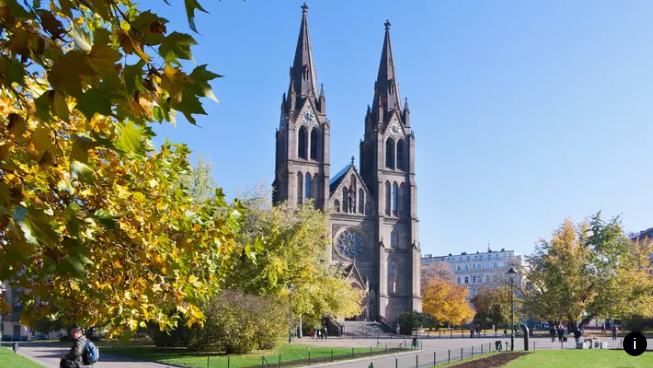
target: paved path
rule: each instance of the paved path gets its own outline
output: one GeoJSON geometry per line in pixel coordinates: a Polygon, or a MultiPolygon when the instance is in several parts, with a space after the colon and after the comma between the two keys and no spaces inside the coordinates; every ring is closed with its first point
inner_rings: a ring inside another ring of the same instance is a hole
{"type": "MultiPolygon", "coordinates": [[[[59,368],[60,356],[65,354],[70,350],[67,348],[57,347],[52,345],[48,346],[45,344],[31,344],[28,343],[20,345],[18,353],[42,365],[47,368],[59,368]]],[[[165,368],[170,367],[169,365],[146,362],[138,361],[127,358],[103,354],[101,353],[101,361],[95,364],[93,368],[165,368]]]]}

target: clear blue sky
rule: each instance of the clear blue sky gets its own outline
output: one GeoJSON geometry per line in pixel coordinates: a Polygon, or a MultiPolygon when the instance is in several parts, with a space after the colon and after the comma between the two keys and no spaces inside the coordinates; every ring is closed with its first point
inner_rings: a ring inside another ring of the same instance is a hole
{"type": "MultiPolygon", "coordinates": [[[[608,1],[439,1],[325,0],[308,2],[309,24],[319,83],[324,83],[331,126],[331,172],[337,172],[354,154],[358,163],[358,143],[363,134],[363,120],[367,105],[371,103],[383,38],[383,21],[390,19],[394,55],[402,97],[408,97],[411,108],[411,124],[416,134],[419,234],[423,253],[443,254],[486,249],[488,240],[494,249],[505,247],[527,255],[539,237],[549,237],[567,216],[577,221],[601,209],[607,217],[621,214],[626,229],[637,232],[653,225],[650,210],[653,206],[652,142],[653,126],[653,1],[608,1]]],[[[301,17],[300,1],[238,0],[200,1],[211,14],[198,13],[199,45],[194,48],[195,61],[226,77],[212,83],[221,104],[206,100],[207,116],[197,118],[201,129],[185,122],[181,116],[176,128],[167,125],[157,129],[159,142],[167,135],[173,142],[186,142],[194,152],[210,156],[216,165],[213,174],[229,195],[262,183],[268,189],[274,178],[274,131],[278,125],[281,97],[288,87],[288,70],[293,58],[301,17]]],[[[189,32],[181,0],[168,7],[160,0],[148,0],[140,5],[151,7],[171,21],[167,28],[189,32]]]]}

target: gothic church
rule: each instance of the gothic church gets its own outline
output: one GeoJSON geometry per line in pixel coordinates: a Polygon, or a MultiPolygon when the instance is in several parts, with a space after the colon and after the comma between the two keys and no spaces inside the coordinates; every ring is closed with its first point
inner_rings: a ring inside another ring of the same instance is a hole
{"type": "Polygon", "coordinates": [[[327,117],[324,88],[318,86],[307,21],[307,8],[304,3],[300,31],[293,64],[290,70],[290,84],[287,94],[283,95],[279,127],[276,132],[275,180],[273,184],[273,202],[277,204],[287,201],[291,207],[311,199],[317,207],[331,212],[329,228],[331,240],[328,257],[330,264],[344,266],[355,286],[367,290],[365,311],[357,320],[376,320],[393,326],[399,313],[414,310],[421,311],[420,278],[420,254],[416,205],[415,158],[415,138],[410,126],[410,114],[407,101],[402,107],[396,77],[390,38],[390,23],[386,21],[382,53],[371,107],[367,107],[364,138],[360,143],[360,169],[355,166],[353,160],[335,175],[331,176],[330,149],[330,122],[327,117]]]}

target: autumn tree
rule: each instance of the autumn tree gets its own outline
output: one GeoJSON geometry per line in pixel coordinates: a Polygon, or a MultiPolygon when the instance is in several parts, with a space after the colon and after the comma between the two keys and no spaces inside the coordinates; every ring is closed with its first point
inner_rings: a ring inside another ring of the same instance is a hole
{"type": "Polygon", "coordinates": [[[182,176],[182,183],[189,189],[189,193],[196,203],[203,204],[208,199],[212,197],[218,187],[212,174],[212,171],[214,164],[210,158],[206,158],[200,154],[196,163],[189,174],[182,176]]]}
{"type": "MultiPolygon", "coordinates": [[[[197,306],[221,284],[233,253],[244,254],[233,241],[243,219],[238,204],[228,207],[220,190],[198,207],[181,178],[190,171],[187,146],[167,143],[157,150],[153,150],[151,123],[174,122],[178,111],[194,124],[196,114],[205,114],[200,98],[216,99],[208,82],[218,77],[201,64],[188,73],[179,62],[192,59],[193,36],[167,29],[168,21],[149,10],[141,11],[131,0],[74,0],[32,1],[0,0],[0,279],[25,288],[23,323],[35,322],[46,316],[71,324],[112,326],[110,334],[133,330],[149,321],[169,329],[180,317],[168,311],[177,310],[189,324],[201,323],[204,317],[197,306]]],[[[194,12],[203,8],[194,0],[185,0],[189,23],[195,31],[194,12]]]]}
{"type": "Polygon", "coordinates": [[[437,278],[441,279],[446,280],[453,283],[455,278],[455,273],[451,270],[450,265],[446,262],[438,262],[436,263],[431,263],[421,266],[421,288],[424,289],[432,279],[437,278]]]}
{"type": "Polygon", "coordinates": [[[422,291],[422,305],[423,313],[430,315],[441,325],[447,324],[454,325],[458,325],[470,322],[475,315],[469,303],[466,299],[467,291],[467,287],[456,285],[447,280],[437,278],[433,278],[425,287],[422,291]]]}
{"type": "Polygon", "coordinates": [[[365,291],[354,288],[340,267],[329,266],[327,260],[328,234],[326,225],[328,214],[307,203],[297,208],[290,208],[286,205],[272,206],[269,201],[270,196],[259,191],[242,200],[247,212],[244,226],[237,239],[247,250],[255,253],[255,259],[242,258],[234,258],[233,271],[226,281],[225,287],[256,295],[276,296],[288,301],[289,285],[292,284],[292,301],[293,315],[302,317],[305,324],[319,324],[322,317],[328,315],[339,317],[351,317],[362,313],[362,301],[365,291]]]}
{"type": "MultiPolygon", "coordinates": [[[[502,286],[500,287],[491,289],[486,287],[480,289],[476,296],[471,300],[474,306],[475,312],[475,320],[481,323],[485,324],[502,325],[511,323],[511,290],[510,286],[502,286]]],[[[520,299],[515,297],[514,301],[515,305],[515,320],[518,321],[519,319],[520,299]]]]}
{"type": "Polygon", "coordinates": [[[524,304],[531,316],[555,323],[565,321],[585,323],[594,317],[626,317],[641,309],[650,314],[651,296],[651,283],[650,246],[635,245],[626,236],[617,217],[605,223],[598,213],[585,222],[575,226],[570,220],[566,220],[560,228],[555,231],[550,241],[541,240],[536,248],[534,255],[528,258],[528,267],[524,270],[527,280],[526,287],[520,287],[524,304]]]}

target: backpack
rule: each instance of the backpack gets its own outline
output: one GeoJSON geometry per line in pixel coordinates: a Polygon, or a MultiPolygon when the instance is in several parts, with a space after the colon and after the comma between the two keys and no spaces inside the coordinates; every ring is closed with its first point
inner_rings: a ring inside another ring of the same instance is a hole
{"type": "Polygon", "coordinates": [[[89,340],[86,345],[83,352],[82,356],[82,360],[84,365],[91,365],[96,363],[99,359],[99,349],[95,346],[93,342],[89,340]]]}

